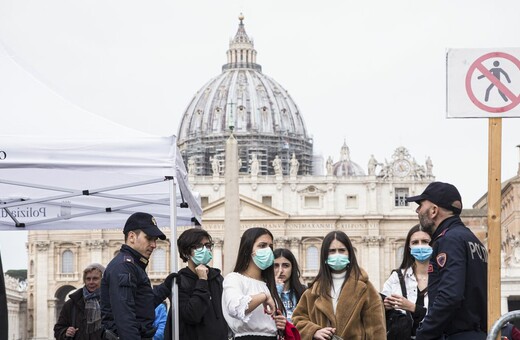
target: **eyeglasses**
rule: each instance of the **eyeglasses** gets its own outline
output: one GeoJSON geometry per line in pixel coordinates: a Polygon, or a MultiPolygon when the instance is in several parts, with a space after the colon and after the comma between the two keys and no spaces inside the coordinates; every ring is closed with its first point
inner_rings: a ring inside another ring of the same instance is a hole
{"type": "Polygon", "coordinates": [[[193,247],[193,249],[200,251],[203,250],[203,246],[204,247],[209,250],[212,250],[214,246],[214,243],[207,243],[203,244],[198,244],[193,247]]]}

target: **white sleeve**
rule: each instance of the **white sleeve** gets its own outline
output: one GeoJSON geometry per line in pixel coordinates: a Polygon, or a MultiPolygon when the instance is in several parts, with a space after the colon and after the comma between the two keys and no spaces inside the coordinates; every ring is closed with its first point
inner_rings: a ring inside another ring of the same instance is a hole
{"type": "Polygon", "coordinates": [[[383,289],[381,292],[382,295],[389,296],[396,292],[396,286],[399,286],[399,292],[401,292],[399,279],[397,273],[398,272],[393,271],[389,278],[388,278],[384,284],[383,289]]]}
{"type": "Polygon", "coordinates": [[[226,276],[223,282],[223,287],[222,304],[223,312],[234,318],[242,321],[247,323],[249,321],[251,313],[247,314],[245,313],[248,307],[251,300],[252,300],[251,296],[242,291],[241,286],[242,286],[241,281],[239,276],[235,275],[230,275],[231,273],[226,276]]]}

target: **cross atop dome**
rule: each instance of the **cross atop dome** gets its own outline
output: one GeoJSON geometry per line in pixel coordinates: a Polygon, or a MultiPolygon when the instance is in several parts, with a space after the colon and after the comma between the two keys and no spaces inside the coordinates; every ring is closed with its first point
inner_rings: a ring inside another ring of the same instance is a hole
{"type": "Polygon", "coordinates": [[[239,26],[236,34],[234,38],[230,40],[229,47],[227,54],[227,61],[229,62],[221,67],[223,72],[230,69],[245,68],[253,69],[257,71],[261,72],[261,66],[256,63],[256,56],[257,52],[254,48],[254,43],[252,39],[250,39],[245,30],[243,20],[244,22],[244,16],[241,12],[239,16],[239,26]]]}

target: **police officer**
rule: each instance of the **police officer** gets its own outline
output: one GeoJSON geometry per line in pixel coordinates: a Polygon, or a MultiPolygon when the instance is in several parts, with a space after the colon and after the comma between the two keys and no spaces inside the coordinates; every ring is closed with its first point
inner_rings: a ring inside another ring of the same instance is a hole
{"type": "Polygon", "coordinates": [[[153,288],[145,271],[149,258],[156,247],[156,239],[166,240],[166,236],[159,229],[153,216],[142,212],[138,212],[131,215],[127,220],[123,230],[125,237],[125,243],[121,248],[119,254],[114,257],[105,270],[101,283],[101,307],[102,323],[105,330],[104,339],[140,340],[147,339],[153,339],[156,330],[153,325],[155,317],[155,307],[170,295],[172,282],[175,273],[170,274],[162,284],[153,288]]]}
{"type": "Polygon", "coordinates": [[[421,224],[424,230],[431,233],[433,250],[428,269],[428,291],[429,301],[428,312],[418,329],[416,335],[416,340],[441,339],[457,340],[461,339],[478,340],[486,338],[487,320],[487,250],[473,233],[464,225],[459,216],[462,210],[462,202],[460,194],[454,185],[438,182],[431,182],[421,195],[407,198],[407,202],[415,202],[420,205],[416,210],[421,224]]]}

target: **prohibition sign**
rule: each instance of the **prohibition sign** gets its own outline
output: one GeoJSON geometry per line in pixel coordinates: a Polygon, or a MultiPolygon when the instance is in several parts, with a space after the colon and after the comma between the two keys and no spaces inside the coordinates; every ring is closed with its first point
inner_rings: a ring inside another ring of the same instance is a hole
{"type": "Polygon", "coordinates": [[[509,54],[502,52],[491,52],[480,57],[472,63],[467,73],[465,83],[466,87],[466,91],[471,101],[479,108],[485,111],[493,113],[499,113],[508,111],[520,104],[520,96],[516,95],[512,92],[483,65],[484,61],[491,58],[503,58],[510,61],[520,69],[520,60],[509,54]],[[480,71],[483,75],[503,93],[504,93],[511,102],[507,105],[502,107],[492,107],[483,103],[478,99],[476,97],[471,86],[472,76],[476,70],[480,71]]]}

